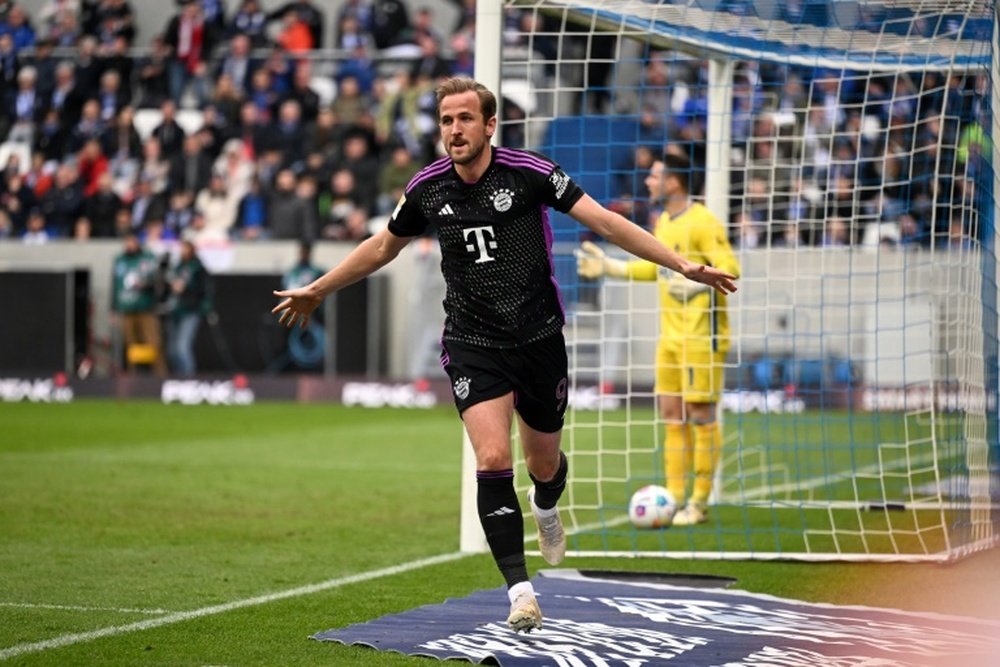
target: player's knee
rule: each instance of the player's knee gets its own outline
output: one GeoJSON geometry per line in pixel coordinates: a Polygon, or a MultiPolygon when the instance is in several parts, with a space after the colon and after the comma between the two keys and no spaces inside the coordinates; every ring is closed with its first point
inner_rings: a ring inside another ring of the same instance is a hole
{"type": "Polygon", "coordinates": [[[492,471],[510,469],[512,466],[512,460],[509,451],[496,450],[478,451],[476,455],[477,465],[477,470],[484,471],[492,471]]]}
{"type": "Polygon", "coordinates": [[[716,419],[716,409],[715,404],[703,403],[687,403],[685,406],[685,421],[695,426],[702,425],[710,425],[715,423],[716,419]]]}
{"type": "Polygon", "coordinates": [[[560,465],[560,456],[551,457],[529,456],[526,461],[526,465],[532,477],[539,482],[547,482],[553,479],[559,471],[560,465]]]}

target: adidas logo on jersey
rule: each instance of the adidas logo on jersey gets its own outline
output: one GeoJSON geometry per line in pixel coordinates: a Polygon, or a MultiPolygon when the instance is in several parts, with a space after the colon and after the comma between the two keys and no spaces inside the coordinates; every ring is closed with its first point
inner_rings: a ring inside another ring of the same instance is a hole
{"type": "Polygon", "coordinates": [[[446,204],[439,210],[438,214],[439,216],[454,215],[455,213],[450,204],[446,204]]]}

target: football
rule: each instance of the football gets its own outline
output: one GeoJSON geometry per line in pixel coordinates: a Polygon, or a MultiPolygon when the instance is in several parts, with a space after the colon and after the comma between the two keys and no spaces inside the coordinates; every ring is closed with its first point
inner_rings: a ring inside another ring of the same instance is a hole
{"type": "Polygon", "coordinates": [[[628,510],[630,522],[637,528],[664,528],[670,526],[677,508],[675,499],[667,489],[657,485],[647,485],[637,490],[631,497],[628,510]]]}

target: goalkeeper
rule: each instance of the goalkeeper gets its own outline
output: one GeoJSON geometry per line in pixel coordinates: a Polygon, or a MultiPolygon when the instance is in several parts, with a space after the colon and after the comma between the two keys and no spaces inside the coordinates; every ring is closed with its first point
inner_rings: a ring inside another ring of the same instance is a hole
{"type": "MultiPolygon", "coordinates": [[[[656,376],[655,387],[661,415],[666,424],[664,459],[667,488],[682,506],[672,522],[676,525],[691,525],[707,521],[707,504],[722,445],[721,427],[716,417],[716,407],[724,385],[724,363],[729,344],[729,323],[725,296],[678,273],[644,260],[623,261],[607,257],[602,248],[586,241],[576,255],[579,276],[592,279],[604,276],[658,282],[661,308],[660,333],[656,351],[656,376]],[[694,486],[689,497],[687,493],[687,481],[693,465],[694,486]]],[[[654,234],[663,245],[692,260],[738,276],[740,267],[728,241],[725,228],[705,206],[691,200],[689,190],[690,163],[684,157],[668,153],[663,160],[654,163],[645,181],[652,200],[661,200],[665,210],[656,223],[654,234]]]]}

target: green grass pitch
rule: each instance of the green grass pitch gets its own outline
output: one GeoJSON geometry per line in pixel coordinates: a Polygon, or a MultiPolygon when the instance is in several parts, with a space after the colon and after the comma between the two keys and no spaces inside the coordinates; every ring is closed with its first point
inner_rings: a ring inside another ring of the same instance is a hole
{"type": "MultiPolygon", "coordinates": [[[[153,402],[82,401],[68,405],[0,404],[0,652],[50,640],[51,648],[11,655],[8,665],[427,665],[427,660],[309,641],[309,634],[501,585],[489,556],[477,555],[409,571],[163,625],[60,646],[65,637],[245,600],[453,553],[458,550],[460,424],[450,407],[427,411],[350,409],[332,406],[265,403],[241,408],[164,406],[153,402]]],[[[948,565],[759,563],[645,559],[568,559],[566,567],[705,573],[736,577],[739,588],[812,601],[869,605],[997,617],[999,549],[948,565]]],[[[539,558],[528,559],[533,572],[544,565],[539,558]]],[[[755,426],[741,421],[748,438],[755,426]]]]}

